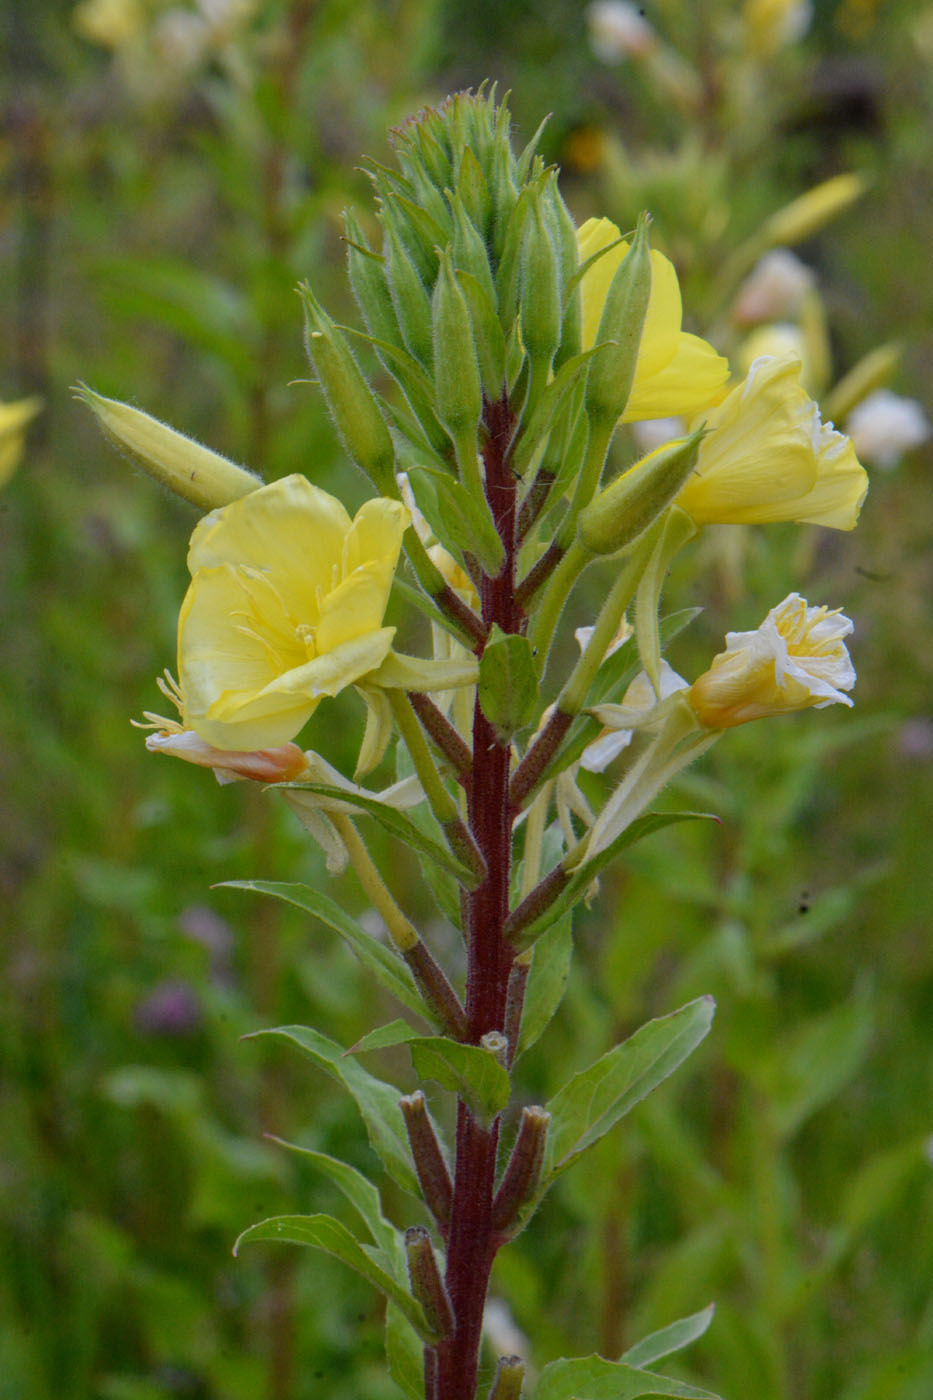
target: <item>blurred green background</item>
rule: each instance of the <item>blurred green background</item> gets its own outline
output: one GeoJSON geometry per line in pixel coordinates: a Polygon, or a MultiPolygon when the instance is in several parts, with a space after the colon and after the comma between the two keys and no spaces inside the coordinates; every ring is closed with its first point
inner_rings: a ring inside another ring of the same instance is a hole
{"type": "MultiPolygon", "coordinates": [[[[578,219],[603,212],[627,228],[643,206],[681,274],[689,323],[734,355],[742,335],[728,309],[761,220],[819,181],[851,169],[869,176],[867,193],[796,250],[818,278],[835,381],[881,341],[905,347],[892,388],[929,402],[932,358],[933,7],[910,0],[824,0],[816,5],[647,2],[631,39],[581,5],[510,0],[4,0],[0,100],[0,397],[44,396],[22,465],[0,494],[2,1020],[0,1024],[0,1397],[4,1400],[312,1400],[389,1400],[376,1296],[331,1260],[259,1246],[233,1261],[230,1243],[254,1219],[281,1211],[335,1208],[330,1187],[262,1137],[275,1132],[375,1169],[353,1106],[305,1065],[239,1036],[262,1026],[303,1021],[346,1043],[394,1012],[331,934],[284,907],[212,885],[232,878],[304,879],[363,909],[352,880],[334,890],[318,853],[275,797],[146,753],[128,718],[160,705],[153,678],[171,663],[193,512],[126,468],[68,393],[76,378],[139,405],[271,478],[299,469],[355,506],[369,493],[343,459],[303,358],[295,282],[306,276],[337,319],[353,319],[343,268],[340,214],[349,203],[372,218],[362,158],[388,159],[386,129],[422,104],[489,76],[508,89],[521,143],[552,112],[543,143],[578,219]]],[[[878,470],[856,535],[787,527],[709,533],[670,580],[670,605],[705,608],[670,657],[689,676],[705,666],[727,628],[752,627],[791,588],[855,618],[856,706],[745,728],[730,735],[663,801],[706,805],[724,820],[656,835],[610,875],[580,925],[573,973],[560,1015],[523,1065],[520,1091],[533,1102],[644,1020],[704,991],[720,1002],[714,1034],[684,1069],[565,1179],[525,1235],[499,1258],[494,1289],[539,1366],[560,1353],[617,1355],[644,1333],[717,1300],[713,1328],[671,1369],[734,1400],[927,1400],[933,1392],[933,867],[930,445],[878,470]]],[[[317,711],[307,741],[352,772],[360,715],[337,701],[317,711]]],[[[441,947],[449,939],[408,856],[384,848],[417,917],[441,947]]],[[[600,595],[596,576],[574,603],[581,623],[600,595]]],[[[378,1069],[410,1088],[402,1059],[387,1053],[378,1069]]],[[[388,1212],[408,1225],[410,1205],[388,1184],[388,1212]]]]}

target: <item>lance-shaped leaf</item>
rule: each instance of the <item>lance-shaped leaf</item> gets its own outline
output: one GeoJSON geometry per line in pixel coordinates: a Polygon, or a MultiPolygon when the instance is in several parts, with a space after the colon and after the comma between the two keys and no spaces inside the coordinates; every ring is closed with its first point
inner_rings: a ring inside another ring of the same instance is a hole
{"type": "Polygon", "coordinates": [[[507,634],[494,624],[480,662],[479,671],[479,701],[484,714],[495,729],[500,742],[507,743],[513,734],[530,723],[534,716],[538,697],[538,681],[531,645],[527,638],[516,634],[507,634]]]}
{"type": "Polygon", "coordinates": [[[236,1256],[244,1243],[271,1241],[296,1244],[318,1249],[339,1259],[357,1272],[397,1305],[425,1341],[435,1340],[427,1325],[421,1306],[394,1277],[374,1261],[366,1249],[347,1228],[334,1218],[324,1214],[299,1215],[272,1217],[245,1230],[236,1241],[233,1252],[236,1256]]]}
{"type": "Polygon", "coordinates": [[[386,1309],[385,1343],[387,1363],[392,1378],[409,1400],[424,1400],[424,1355],[423,1346],[417,1333],[400,1309],[390,1300],[386,1309]]]}
{"type": "Polygon", "coordinates": [[[404,1019],[399,1018],[373,1030],[362,1037],[350,1047],[347,1053],[358,1054],[379,1049],[390,1048],[417,1038],[419,1034],[404,1019]]]}
{"type": "Polygon", "coordinates": [[[372,1076],[338,1044],[311,1028],[293,1025],[252,1033],[250,1040],[273,1035],[291,1042],[347,1089],[356,1102],[364,1121],[370,1142],[390,1174],[402,1188],[417,1197],[419,1190],[411,1164],[407,1135],[398,1101],[399,1093],[396,1087],[372,1076]]]}
{"type": "Polygon", "coordinates": [[[300,883],[261,881],[231,881],[220,887],[242,889],[272,896],[305,910],[337,933],[382,986],[404,1005],[431,1024],[435,1023],[435,1017],[417,990],[406,966],[396,954],[361,928],[336,902],[317,890],[300,883]]]}
{"type": "Polygon", "coordinates": [[[467,1103],[476,1117],[487,1124],[508,1102],[510,1090],[509,1076],[492,1051],[477,1046],[464,1044],[445,1037],[415,1037],[407,1042],[414,1067],[420,1078],[434,1080],[444,1088],[457,1094],[467,1103]]]}
{"type": "Polygon", "coordinates": [[[533,1400],[634,1400],[643,1396],[661,1396],[676,1397],[680,1400],[721,1400],[714,1393],[678,1380],[629,1366],[622,1362],[612,1362],[597,1356],[584,1358],[562,1359],[551,1363],[543,1369],[533,1400]]]}
{"type": "Polygon", "coordinates": [[[686,1347],[705,1333],[709,1327],[715,1312],[715,1304],[710,1304],[704,1309],[650,1334],[625,1352],[621,1359],[629,1366],[644,1368],[669,1355],[686,1347]]]}
{"type": "Polygon", "coordinates": [[[478,881],[477,875],[402,813],[378,800],[341,788],[320,784],[279,784],[279,788],[292,787],[301,791],[307,791],[345,806],[355,808],[375,818],[383,827],[410,847],[434,861],[452,874],[467,888],[474,888],[478,881]]]}
{"type": "Polygon", "coordinates": [[[444,472],[428,468],[409,470],[409,479],[417,505],[430,524],[438,539],[454,554],[462,551],[474,555],[491,577],[499,573],[504,557],[504,549],[485,501],[478,499],[460,483],[444,472]]]}
{"type": "Polygon", "coordinates": [[[378,1262],[382,1263],[403,1282],[407,1276],[407,1268],[401,1235],[383,1216],[379,1191],[371,1181],[350,1164],[321,1152],[269,1135],[272,1141],[300,1156],[334,1183],[354,1208],[381,1252],[378,1262]]]}
{"type": "Polygon", "coordinates": [[[705,996],[692,1001],[674,1013],[647,1023],[620,1045],[613,1048],[585,1070],[574,1075],[546,1106],[551,1116],[542,1189],[602,1137],[645,1096],[675,1070],[709,1032],[715,1009],[713,997],[705,996]]]}
{"type": "Polygon", "coordinates": [[[506,930],[516,947],[528,947],[538,939],[544,931],[580,901],[583,892],[600,872],[625,849],[652,833],[669,825],[688,820],[719,820],[715,815],[693,812],[669,813],[646,813],[633,821],[610,843],[589,860],[583,859],[580,864],[567,872],[567,881],[552,902],[530,923],[520,924],[521,906],[512,914],[506,930]]]}
{"type": "Polygon", "coordinates": [[[534,947],[526,989],[516,1057],[522,1054],[536,1042],[559,1007],[567,984],[573,951],[572,914],[568,913],[544,933],[534,947]]]}

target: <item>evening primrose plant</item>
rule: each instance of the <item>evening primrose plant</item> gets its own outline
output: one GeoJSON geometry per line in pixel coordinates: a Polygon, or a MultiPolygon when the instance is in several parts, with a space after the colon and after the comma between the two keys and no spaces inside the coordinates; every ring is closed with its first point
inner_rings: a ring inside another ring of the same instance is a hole
{"type": "Polygon", "coordinates": [[[686,331],[675,268],[650,246],[647,216],[625,235],[603,218],[577,228],[533,141],[516,156],[506,107],[481,90],[421,112],[393,133],[395,167],[371,166],[381,239],[373,246],[353,213],[346,216],[349,277],[366,329],[338,327],[308,286],[301,287],[309,361],[347,453],[375,490],[352,519],[344,505],[298,472],[269,484],[138,410],[79,388],[104,429],[129,457],[203,510],[187,555],[191,581],[179,614],[177,672],[159,683],[177,716],[145,715],[148,748],[212,768],[219,779],[274,784],[323,851],[334,876],[351,867],[387,931],[382,940],[321,889],[251,880],[243,887],[295,903],[342,938],[403,1013],[347,1049],[307,1026],[264,1031],[295,1046],[354,1097],[383,1168],[412,1206],[389,1221],[376,1184],[345,1162],[298,1147],[346,1196],[354,1226],[324,1214],[280,1216],[246,1228],[238,1242],[295,1243],[336,1255],[385,1295],[387,1366],[410,1400],[590,1400],[660,1394],[711,1400],[709,1392],[655,1372],[656,1363],[700,1334],[711,1313],[683,1319],[621,1357],[550,1360],[532,1385],[520,1358],[482,1352],[484,1308],[495,1255],[528,1224],[553,1182],[685,1059],[711,1029],[713,1002],[704,996],[651,1022],[570,1077],[543,1106],[524,1103],[518,1063],[559,1008],[577,906],[597,902],[600,872],[651,831],[704,814],[649,810],[659,792],[731,727],[793,710],[850,702],[849,619],[792,593],[753,631],[731,633],[703,675],[681,678],[661,652],[692,615],[663,616],[666,569],[706,525],[798,521],[851,530],[867,485],[850,443],[819,417],[793,358],[761,357],[738,384],[713,346],[686,331]],[[381,869],[365,837],[370,822],[418,855],[441,913],[462,941],[463,976],[421,935],[393,870],[381,869]],[[344,774],[328,759],[326,701],[351,689],[361,701],[357,769],[344,774]],[[641,459],[626,464],[619,425],[662,417],[685,426],[641,459]],[[364,1065],[369,1052],[406,1045],[415,1078],[404,1095],[364,1065]],[[390,596],[424,622],[425,646],[404,651],[385,615],[390,596]],[[574,586],[590,567],[601,570],[604,598],[596,618],[579,616],[574,586]],[[356,351],[378,358],[383,392],[369,386],[356,351]],[[442,1119],[456,1122],[449,1141],[427,1107],[427,1082],[442,1119]],[[568,652],[563,633],[575,627],[579,651],[568,652]]]}

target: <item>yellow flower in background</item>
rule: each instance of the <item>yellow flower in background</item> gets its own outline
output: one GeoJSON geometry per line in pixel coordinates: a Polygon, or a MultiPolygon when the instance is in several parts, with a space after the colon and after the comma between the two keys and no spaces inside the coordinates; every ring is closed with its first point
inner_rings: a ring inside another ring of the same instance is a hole
{"type": "Polygon", "coordinates": [[[822,708],[834,703],[853,704],[844,691],[851,690],[856,678],[843,638],[852,632],[854,624],[837,610],[811,606],[795,592],[773,609],[756,631],[726,634],[726,650],[715,657],[711,666],[691,687],[688,698],[700,722],[708,729],[725,729],[756,719],[811,707],[822,708]]]}
{"type": "Polygon", "coordinates": [[[75,8],[73,15],[74,28],[85,38],[104,47],[116,50],[122,49],[143,33],[147,18],[139,0],[83,0],[75,8]]]}
{"type": "Polygon", "coordinates": [[[192,535],[188,559],[192,580],[181,609],[178,628],[178,663],[184,725],[218,750],[251,751],[283,746],[299,732],[324,695],[334,695],[379,665],[389,652],[395,629],[381,625],[409,514],[401,503],[379,497],[366,502],[352,521],[339,501],[296,474],[261,488],[203,518],[192,535]]]}
{"type": "Polygon", "coordinates": [[[12,476],[22,457],[25,441],[25,431],[28,425],[41,409],[42,401],[36,396],[8,403],[0,403],[0,486],[4,485],[12,476]]]}
{"type": "Polygon", "coordinates": [[[801,363],[795,356],[763,357],[753,364],[745,380],[720,404],[703,414],[708,432],[700,447],[696,469],[675,501],[697,524],[799,522],[848,530],[854,528],[869,482],[849,439],[821,420],[818,408],[800,384],[801,363]]]}
{"type": "MultiPolygon", "coordinates": [[[[626,422],[675,416],[690,416],[722,397],[729,374],[728,362],[705,341],[682,330],[682,303],[676,272],[670,261],[656,250],[651,250],[652,285],[631,393],[622,421],[626,422]]],[[[581,264],[605,247],[616,244],[590,267],[581,280],[584,349],[595,345],[604,303],[615,272],[630,248],[626,241],[619,242],[619,229],[607,218],[587,220],[577,232],[581,264]]]]}
{"type": "Polygon", "coordinates": [[[795,42],[804,36],[812,20],[812,7],[808,0],[746,0],[743,15],[752,51],[762,57],[769,56],[785,45],[795,42]]]}

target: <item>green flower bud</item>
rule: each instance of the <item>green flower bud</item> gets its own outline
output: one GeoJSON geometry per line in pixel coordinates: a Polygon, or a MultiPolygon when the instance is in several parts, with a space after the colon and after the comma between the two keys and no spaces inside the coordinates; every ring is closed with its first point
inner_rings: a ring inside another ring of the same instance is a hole
{"type": "Polygon", "coordinates": [[[345,211],[344,218],[348,251],[348,269],[353,293],[371,336],[399,348],[404,347],[386,277],[383,257],[370,249],[361,226],[352,211],[345,211]]]}
{"type": "Polygon", "coordinates": [[[629,397],[635,372],[644,321],[651,289],[651,270],[646,219],[642,216],[629,251],[619,265],[607,294],[595,343],[615,342],[595,358],[588,375],[585,403],[588,415],[615,423],[621,417],[629,397]]]}
{"type": "Polygon", "coordinates": [[[75,387],[75,395],[90,407],[106,435],[121,452],[155,479],[205,512],[227,505],[264,485],[262,479],[141,411],[115,400],[103,397],[82,384],[75,387]]]}
{"type": "Polygon", "coordinates": [[[466,203],[459,190],[454,190],[450,196],[453,215],[453,227],[451,243],[454,264],[457,270],[469,273],[477,280],[486,292],[494,306],[496,302],[496,294],[485,240],[467,211],[466,203]]]}
{"type": "Polygon", "coordinates": [[[669,444],[647,455],[601,491],[578,516],[578,536],[584,547],[593,554],[612,554],[629,544],[645,531],[678,495],[694,468],[705,428],[701,427],[688,437],[669,444]]]}
{"type": "Polygon", "coordinates": [[[428,368],[432,362],[432,316],[429,295],[396,227],[390,206],[383,210],[383,222],[385,234],[384,251],[386,270],[392,301],[400,330],[406,346],[414,357],[428,368]]]}
{"type": "Polygon", "coordinates": [[[479,231],[484,241],[488,236],[491,219],[492,203],[488,182],[481,165],[472,148],[467,146],[461,157],[454,192],[459,192],[472,223],[479,231]]]}
{"type": "Polygon", "coordinates": [[[437,414],[456,444],[466,436],[472,440],[472,455],[476,457],[476,431],[482,410],[482,390],[470,310],[463,292],[453,270],[450,249],[442,254],[440,271],[433,295],[434,375],[437,414]]]}
{"type": "Polygon", "coordinates": [[[564,305],[560,346],[555,356],[554,368],[557,368],[582,350],[582,304],[579,286],[575,284],[569,294],[566,289],[577,273],[579,261],[577,230],[576,225],[559,191],[555,174],[550,187],[550,196],[544,203],[545,214],[552,220],[551,233],[558,251],[561,284],[563,291],[564,305]]]}
{"type": "Polygon", "coordinates": [[[520,297],[522,338],[533,367],[549,369],[560,343],[562,314],[558,254],[545,220],[543,195],[539,194],[535,199],[526,223],[520,258],[520,297]]]}
{"type": "Polygon", "coordinates": [[[368,475],[382,494],[392,496],[398,494],[394,476],[395,452],[391,437],[374,395],[363,375],[344,337],[318,303],[308,284],[304,283],[299,289],[305,309],[307,354],[319,381],[342,442],[351,459],[368,475]]]}

